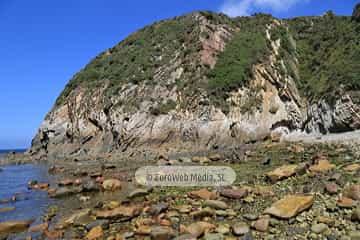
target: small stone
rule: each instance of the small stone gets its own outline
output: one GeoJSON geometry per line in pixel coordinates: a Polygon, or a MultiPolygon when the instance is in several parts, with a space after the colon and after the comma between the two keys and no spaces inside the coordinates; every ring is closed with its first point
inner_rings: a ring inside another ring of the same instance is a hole
{"type": "Polygon", "coordinates": [[[202,164],[207,163],[211,162],[209,161],[211,160],[206,157],[196,157],[198,156],[192,158],[193,163],[194,162],[202,164]]]}
{"type": "Polygon", "coordinates": [[[122,218],[123,220],[127,220],[137,216],[141,213],[141,208],[136,206],[121,206],[112,210],[99,211],[95,212],[95,216],[100,219],[105,219],[122,218]]]}
{"type": "Polygon", "coordinates": [[[192,207],[191,205],[181,205],[177,207],[177,208],[180,213],[189,213],[191,211],[192,207]]]}
{"type": "Polygon", "coordinates": [[[169,227],[163,226],[152,226],[151,229],[151,234],[150,232],[151,239],[158,240],[169,240],[174,238],[176,234],[175,233],[173,229],[169,227]]]}
{"type": "Polygon", "coordinates": [[[248,194],[248,189],[243,188],[241,189],[225,189],[220,192],[220,195],[227,198],[236,199],[241,199],[247,196],[248,194]]]}
{"type": "Polygon", "coordinates": [[[323,223],[320,223],[312,225],[311,230],[313,232],[317,234],[319,234],[325,232],[328,228],[329,227],[325,224],[323,223]]]}
{"type": "Polygon", "coordinates": [[[257,220],[259,217],[257,214],[253,214],[249,213],[250,214],[244,214],[243,216],[246,220],[253,221],[257,220]]]}
{"type": "Polygon", "coordinates": [[[97,226],[93,228],[92,228],[86,236],[86,238],[87,240],[91,240],[100,239],[103,235],[103,230],[101,226],[97,226]]]}
{"type": "Polygon", "coordinates": [[[326,183],[325,184],[325,190],[330,194],[336,194],[338,191],[338,185],[336,183],[332,182],[328,182],[326,183]]]}
{"type": "Polygon", "coordinates": [[[242,222],[240,223],[238,223],[232,226],[232,231],[234,235],[239,236],[245,235],[245,234],[250,232],[250,228],[249,227],[246,223],[242,222]]]}
{"type": "Polygon", "coordinates": [[[349,165],[343,168],[344,171],[351,172],[355,172],[359,170],[360,170],[360,164],[352,164],[350,165],[349,165]]]}
{"type": "Polygon", "coordinates": [[[212,209],[208,208],[206,208],[196,211],[190,213],[190,217],[191,216],[195,219],[201,219],[207,217],[213,217],[215,213],[212,209]]]}
{"type": "Polygon", "coordinates": [[[188,195],[193,198],[199,198],[205,200],[213,200],[217,198],[217,194],[215,192],[211,192],[206,189],[200,189],[200,190],[189,192],[188,195]]]}
{"type": "Polygon", "coordinates": [[[220,161],[222,158],[220,154],[213,154],[209,156],[209,159],[212,161],[220,161]]]}
{"type": "Polygon", "coordinates": [[[346,208],[351,208],[355,206],[356,204],[357,203],[353,200],[349,198],[345,197],[340,197],[337,202],[337,204],[339,207],[346,208]]]}
{"type": "Polygon", "coordinates": [[[360,222],[360,207],[357,207],[353,212],[351,218],[351,220],[356,222],[360,222]]]}
{"type": "Polygon", "coordinates": [[[263,217],[265,218],[260,218],[260,219],[254,222],[253,222],[251,226],[258,231],[265,232],[268,230],[269,224],[269,220],[271,220],[267,217],[263,217]]]}
{"type": "Polygon", "coordinates": [[[120,183],[122,182],[117,179],[109,179],[105,180],[102,184],[102,186],[104,190],[113,191],[121,189],[122,184],[120,183]]]}
{"type": "Polygon", "coordinates": [[[104,229],[108,229],[109,225],[109,221],[104,219],[102,220],[97,220],[87,224],[86,226],[85,224],[85,228],[88,230],[92,230],[90,229],[94,228],[98,226],[101,226],[103,230],[104,229]]]}
{"type": "Polygon", "coordinates": [[[152,215],[158,215],[163,212],[164,212],[168,209],[169,205],[166,203],[163,202],[159,203],[150,207],[149,209],[149,213],[152,215]]]}
{"type": "Polygon", "coordinates": [[[204,206],[213,208],[215,209],[224,210],[228,208],[228,206],[225,202],[217,200],[207,200],[204,202],[204,206]]]}
{"type": "Polygon", "coordinates": [[[230,226],[227,224],[221,224],[214,230],[218,233],[224,234],[228,234],[230,231],[230,226]]]}
{"type": "Polygon", "coordinates": [[[311,207],[314,201],[314,196],[308,195],[310,196],[304,195],[290,195],[274,203],[271,207],[267,208],[264,212],[265,214],[269,214],[280,218],[287,219],[295,216],[301,212],[311,207]]]}
{"type": "Polygon", "coordinates": [[[174,240],[196,240],[197,238],[197,237],[191,234],[185,234],[181,235],[173,239],[174,240]]]}
{"type": "Polygon", "coordinates": [[[100,190],[99,187],[95,181],[91,180],[88,181],[82,184],[83,190],[83,192],[96,192],[100,190]]]}
{"type": "Polygon", "coordinates": [[[223,240],[224,238],[224,236],[222,234],[218,233],[207,233],[206,235],[205,233],[204,240],[223,240]]]}
{"type": "Polygon", "coordinates": [[[345,189],[344,194],[344,196],[356,201],[360,201],[360,184],[355,184],[345,189]]]}
{"type": "Polygon", "coordinates": [[[319,216],[317,219],[317,220],[319,223],[323,223],[329,226],[334,226],[335,222],[335,220],[331,218],[322,216],[319,216]]]}
{"type": "Polygon", "coordinates": [[[129,198],[143,197],[149,194],[149,191],[146,189],[136,189],[129,194],[129,198]]]}
{"type": "Polygon", "coordinates": [[[197,222],[190,224],[186,229],[187,232],[192,235],[198,237],[202,236],[205,233],[209,232],[214,229],[215,229],[215,226],[213,224],[206,222],[197,222]]]}

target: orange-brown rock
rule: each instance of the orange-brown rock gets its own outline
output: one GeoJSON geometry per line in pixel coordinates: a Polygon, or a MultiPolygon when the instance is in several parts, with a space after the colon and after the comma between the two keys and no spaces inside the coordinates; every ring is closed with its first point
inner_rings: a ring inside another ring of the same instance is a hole
{"type": "Polygon", "coordinates": [[[314,173],[322,173],[327,172],[332,170],[336,167],[335,165],[330,163],[329,161],[325,159],[322,159],[318,161],[318,163],[309,167],[309,170],[314,173]]]}
{"type": "Polygon", "coordinates": [[[280,218],[287,219],[288,219],[295,216],[305,210],[311,207],[314,201],[314,196],[310,195],[289,195],[278,201],[274,203],[271,207],[267,208],[264,212],[265,214],[269,214],[280,218]]]}
{"type": "Polygon", "coordinates": [[[93,240],[100,239],[103,235],[103,230],[101,226],[97,226],[93,228],[88,232],[88,234],[86,236],[86,240],[93,240]]]}
{"type": "Polygon", "coordinates": [[[277,168],[270,172],[266,174],[269,179],[273,182],[287,178],[295,175],[296,173],[297,166],[296,164],[293,164],[289,165],[285,165],[277,168]]]}
{"type": "Polygon", "coordinates": [[[200,190],[189,192],[188,195],[193,198],[199,198],[205,200],[213,200],[217,198],[217,194],[215,192],[211,192],[206,189],[200,189],[200,190]]]}
{"type": "Polygon", "coordinates": [[[28,227],[35,221],[33,220],[24,220],[20,221],[14,221],[0,222],[0,235],[6,235],[11,233],[15,233],[22,232],[28,229],[28,227]]]}
{"type": "Polygon", "coordinates": [[[112,210],[97,211],[94,215],[98,218],[106,218],[104,219],[111,218],[132,218],[138,216],[141,212],[141,208],[137,206],[121,206],[112,210]]]}

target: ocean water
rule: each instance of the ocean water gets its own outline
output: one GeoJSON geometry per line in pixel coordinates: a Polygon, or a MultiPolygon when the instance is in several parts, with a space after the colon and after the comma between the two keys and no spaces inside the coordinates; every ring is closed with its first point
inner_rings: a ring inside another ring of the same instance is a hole
{"type": "Polygon", "coordinates": [[[41,165],[25,164],[27,165],[0,166],[0,199],[7,199],[15,196],[17,200],[14,202],[4,203],[0,203],[0,208],[9,207],[15,207],[15,211],[6,212],[0,213],[0,222],[13,220],[34,219],[38,222],[40,221],[40,217],[47,209],[51,202],[51,200],[48,196],[47,192],[30,190],[26,187],[29,180],[37,180],[38,182],[51,183],[52,180],[48,173],[48,167],[45,165],[41,165]]]}

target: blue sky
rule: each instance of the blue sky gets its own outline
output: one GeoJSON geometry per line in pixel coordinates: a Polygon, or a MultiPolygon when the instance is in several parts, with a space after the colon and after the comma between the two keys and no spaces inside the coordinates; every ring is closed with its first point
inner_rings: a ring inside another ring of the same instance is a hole
{"type": "Polygon", "coordinates": [[[320,15],[331,8],[337,15],[351,15],[353,7],[359,0],[251,0],[113,0],[34,0],[30,1],[18,0],[0,0],[0,112],[0,149],[9,148],[22,148],[30,146],[31,140],[45,115],[51,108],[55,100],[69,79],[91,59],[104,50],[116,44],[132,32],[155,21],[198,10],[224,11],[230,15],[245,15],[260,11],[271,13],[275,16],[283,18],[302,15],[320,15]]]}

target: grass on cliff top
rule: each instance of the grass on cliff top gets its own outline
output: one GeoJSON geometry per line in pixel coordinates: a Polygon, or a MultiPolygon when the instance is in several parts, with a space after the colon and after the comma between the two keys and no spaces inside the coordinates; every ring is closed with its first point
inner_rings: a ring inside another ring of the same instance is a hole
{"type": "Polygon", "coordinates": [[[73,90],[81,85],[89,91],[99,87],[103,87],[106,82],[108,85],[107,92],[109,95],[116,94],[124,84],[131,82],[135,84],[146,81],[150,84],[154,84],[153,79],[156,70],[170,61],[179,51],[183,54],[190,52],[196,51],[197,46],[195,42],[191,43],[196,39],[193,35],[197,35],[198,25],[191,14],[159,22],[144,28],[134,33],[114,47],[107,50],[96,57],[83,69],[72,78],[56,102],[57,105],[61,104],[73,90]],[[182,46],[185,42],[194,49],[186,49],[182,46]]]}
{"type": "Polygon", "coordinates": [[[360,90],[360,24],[348,17],[343,17],[335,16],[330,12],[323,17],[307,18],[296,18],[289,21],[292,33],[296,41],[298,58],[300,65],[300,77],[297,83],[300,92],[311,101],[316,101],[323,98],[332,101],[342,93],[338,91],[341,85],[346,91],[353,90],[360,90]]]}

